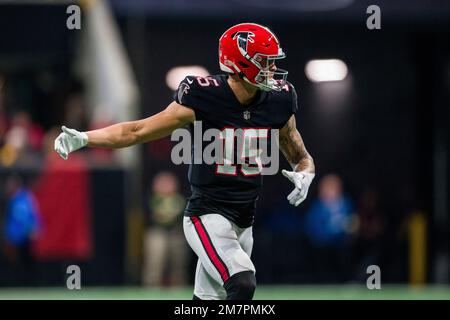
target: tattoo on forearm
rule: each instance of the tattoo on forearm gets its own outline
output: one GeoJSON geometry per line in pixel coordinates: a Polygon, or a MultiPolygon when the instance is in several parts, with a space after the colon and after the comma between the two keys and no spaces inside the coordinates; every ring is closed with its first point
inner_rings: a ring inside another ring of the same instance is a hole
{"type": "Polygon", "coordinates": [[[305,170],[314,171],[314,166],[313,161],[311,157],[307,151],[302,138],[296,127],[296,121],[293,115],[286,124],[281,130],[279,140],[280,148],[284,155],[288,161],[295,169],[295,171],[300,171],[305,170]]]}

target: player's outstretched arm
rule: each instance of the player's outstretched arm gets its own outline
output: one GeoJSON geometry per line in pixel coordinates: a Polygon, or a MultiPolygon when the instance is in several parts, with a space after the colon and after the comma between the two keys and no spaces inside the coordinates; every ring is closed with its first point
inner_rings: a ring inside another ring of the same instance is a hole
{"type": "Polygon", "coordinates": [[[55,141],[55,150],[62,158],[67,159],[70,153],[86,146],[91,147],[109,148],[113,149],[126,147],[137,144],[159,139],[169,135],[176,129],[184,126],[187,124],[195,121],[195,115],[194,111],[173,101],[166,109],[150,117],[144,119],[133,121],[119,123],[100,129],[84,132],[80,132],[74,129],[62,127],[63,132],[59,135],[55,141]]]}
{"type": "Polygon", "coordinates": [[[301,136],[297,129],[295,117],[293,114],[284,127],[280,131],[280,135],[279,140],[280,148],[286,158],[293,168],[293,171],[282,170],[283,175],[289,179],[295,186],[295,188],[287,198],[290,204],[297,206],[306,199],[309,187],[315,175],[315,168],[313,159],[306,149],[305,145],[301,136]]]}

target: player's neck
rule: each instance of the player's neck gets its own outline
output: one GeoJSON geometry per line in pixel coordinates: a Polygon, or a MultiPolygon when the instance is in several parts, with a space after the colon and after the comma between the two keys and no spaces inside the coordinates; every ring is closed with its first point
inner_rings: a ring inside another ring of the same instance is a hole
{"type": "Polygon", "coordinates": [[[243,80],[236,76],[230,75],[227,80],[230,87],[234,93],[239,102],[243,105],[246,105],[251,103],[255,97],[259,89],[258,88],[247,83],[243,80]]]}

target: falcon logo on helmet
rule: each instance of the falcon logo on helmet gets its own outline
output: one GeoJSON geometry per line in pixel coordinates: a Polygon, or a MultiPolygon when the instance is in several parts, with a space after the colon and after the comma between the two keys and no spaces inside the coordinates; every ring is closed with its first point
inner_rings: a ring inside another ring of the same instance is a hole
{"type": "Polygon", "coordinates": [[[247,55],[247,50],[248,42],[254,43],[254,39],[252,37],[256,36],[255,35],[254,33],[250,32],[238,32],[233,36],[233,40],[236,39],[237,39],[238,48],[239,48],[241,52],[244,56],[247,55]]]}
{"type": "Polygon", "coordinates": [[[275,64],[279,59],[285,58],[285,55],[276,36],[272,31],[265,27],[254,23],[242,23],[234,26],[227,30],[219,39],[219,62],[221,70],[229,73],[238,75],[247,82],[257,87],[262,90],[268,91],[273,90],[280,91],[285,85],[288,72],[277,68],[275,64]]]}

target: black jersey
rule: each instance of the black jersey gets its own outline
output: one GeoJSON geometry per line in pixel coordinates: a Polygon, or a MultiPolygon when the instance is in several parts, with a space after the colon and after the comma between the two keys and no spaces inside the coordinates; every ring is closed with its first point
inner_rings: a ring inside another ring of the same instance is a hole
{"type": "MultiPolygon", "coordinates": [[[[188,76],[181,82],[174,96],[176,102],[187,107],[191,108],[195,111],[196,121],[201,121],[202,132],[212,128],[229,132],[235,129],[246,129],[250,128],[261,129],[267,134],[272,129],[281,129],[292,115],[297,111],[297,97],[293,86],[289,83],[280,91],[272,91],[268,92],[260,90],[251,104],[243,105],[239,102],[227,81],[228,75],[216,75],[206,77],[188,76]]],[[[241,227],[249,227],[253,222],[256,204],[263,178],[261,174],[256,174],[251,168],[244,165],[234,164],[226,166],[223,162],[209,165],[204,163],[196,164],[191,161],[189,172],[189,177],[192,193],[185,211],[185,216],[199,215],[210,213],[217,213],[223,215],[241,227]]],[[[196,154],[192,145],[192,157],[196,154]]],[[[194,130],[191,123],[190,127],[192,135],[194,130]]],[[[203,142],[202,149],[209,143],[203,142]]],[[[238,154],[235,149],[234,154],[238,154]]]]}

